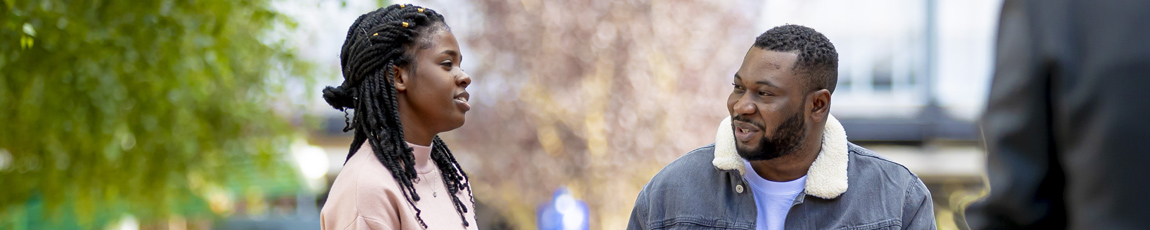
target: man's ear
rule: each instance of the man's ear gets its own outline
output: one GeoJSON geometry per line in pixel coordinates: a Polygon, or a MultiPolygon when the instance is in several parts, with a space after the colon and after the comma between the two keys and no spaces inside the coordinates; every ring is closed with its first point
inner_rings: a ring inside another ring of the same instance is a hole
{"type": "Polygon", "coordinates": [[[393,66],[392,70],[394,74],[393,79],[389,79],[389,82],[392,83],[398,93],[403,93],[406,89],[406,82],[408,82],[409,76],[408,71],[398,66],[393,66]]]}
{"type": "Polygon", "coordinates": [[[821,89],[810,93],[809,98],[810,98],[808,102],[811,106],[811,118],[816,122],[824,122],[829,114],[829,111],[831,103],[831,93],[826,89],[821,89]]]}

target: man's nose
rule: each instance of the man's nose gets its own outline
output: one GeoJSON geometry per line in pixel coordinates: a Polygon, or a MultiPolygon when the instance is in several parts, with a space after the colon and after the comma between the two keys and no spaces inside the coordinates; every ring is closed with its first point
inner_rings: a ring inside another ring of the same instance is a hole
{"type": "Polygon", "coordinates": [[[750,102],[750,100],[745,96],[738,99],[735,104],[733,108],[734,112],[738,115],[747,115],[754,114],[757,110],[757,109],[754,103],[750,102]]]}

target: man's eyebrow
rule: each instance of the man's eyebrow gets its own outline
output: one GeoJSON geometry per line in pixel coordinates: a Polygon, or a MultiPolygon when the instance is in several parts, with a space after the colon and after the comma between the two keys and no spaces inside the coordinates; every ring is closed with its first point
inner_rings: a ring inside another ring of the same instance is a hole
{"type": "MultiPolygon", "coordinates": [[[[769,81],[765,80],[759,80],[754,82],[757,84],[767,85],[771,87],[779,88],[779,87],[769,81]]],[[[738,73],[734,74],[734,78],[739,81],[743,80],[742,79],[740,75],[739,77],[738,73]]]]}
{"type": "Polygon", "coordinates": [[[779,88],[779,87],[773,84],[769,81],[765,80],[761,80],[754,82],[757,84],[761,84],[771,86],[769,87],[779,88]]]}

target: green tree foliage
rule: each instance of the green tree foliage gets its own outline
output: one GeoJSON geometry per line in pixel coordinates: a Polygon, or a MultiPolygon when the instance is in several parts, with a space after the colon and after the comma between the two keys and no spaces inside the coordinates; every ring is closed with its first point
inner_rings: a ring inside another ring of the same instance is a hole
{"type": "Polygon", "coordinates": [[[143,220],[175,214],[211,213],[208,208],[186,208],[188,204],[206,207],[203,201],[214,194],[234,194],[242,199],[253,190],[264,193],[282,189],[269,186],[268,178],[280,181],[279,187],[299,187],[294,172],[282,158],[296,132],[286,111],[272,111],[286,83],[296,82],[311,83],[304,77],[308,65],[296,58],[283,40],[273,38],[274,28],[292,28],[291,20],[273,10],[268,0],[124,1],[78,0],[4,0],[0,8],[0,228],[22,228],[12,219],[57,218],[98,219],[112,212],[128,212],[143,220]]]}

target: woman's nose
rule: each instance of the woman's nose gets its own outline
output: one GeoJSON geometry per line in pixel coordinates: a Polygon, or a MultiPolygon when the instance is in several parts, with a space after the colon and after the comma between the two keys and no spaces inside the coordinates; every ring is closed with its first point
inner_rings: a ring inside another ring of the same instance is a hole
{"type": "Polygon", "coordinates": [[[460,71],[462,72],[462,73],[459,78],[458,78],[456,83],[463,88],[465,88],[471,84],[472,80],[469,75],[465,72],[460,71]]]}

